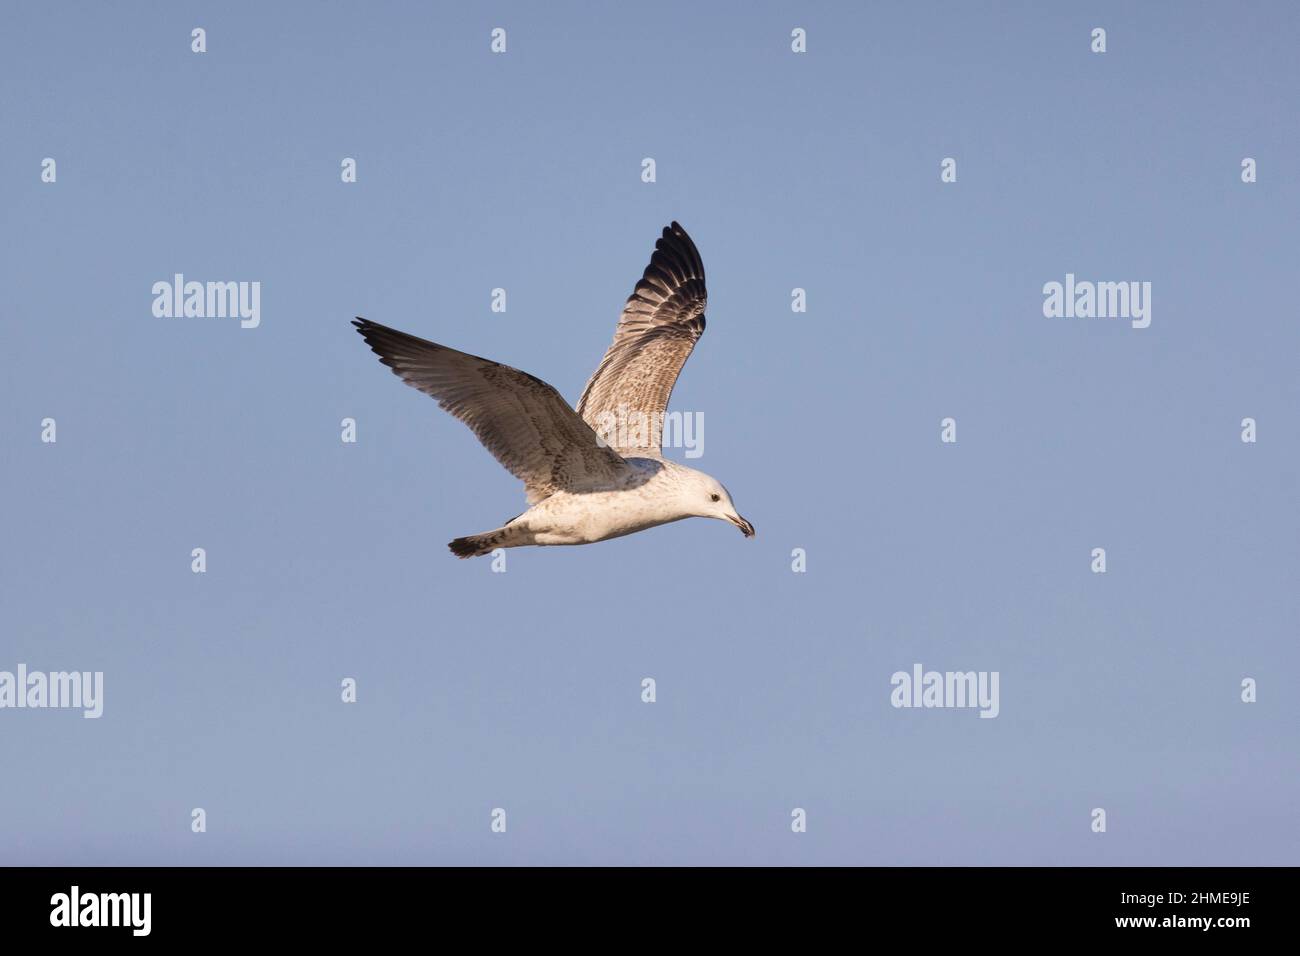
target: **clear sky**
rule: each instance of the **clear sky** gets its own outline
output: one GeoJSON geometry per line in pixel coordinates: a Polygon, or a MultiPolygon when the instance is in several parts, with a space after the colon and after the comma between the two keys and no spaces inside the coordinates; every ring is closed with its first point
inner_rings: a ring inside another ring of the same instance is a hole
{"type": "Polygon", "coordinates": [[[1300,861],[1298,507],[1300,448],[1296,260],[1300,230],[1300,16],[1292,3],[697,3],[160,3],[12,3],[0,31],[0,228],[4,246],[0,669],[103,671],[105,712],[0,709],[0,863],[1294,864],[1300,861]],[[511,550],[505,573],[448,554],[447,540],[490,529],[523,509],[522,490],[463,427],[383,368],[348,324],[355,314],[525,369],[576,401],[662,228],[676,218],[693,234],[708,272],[709,323],[671,406],[704,416],[704,456],[686,461],[725,482],[758,538],[716,521],[686,521],[591,547],[511,550]],[[891,707],[891,674],[913,668],[999,673],[1000,713],[891,707]],[[1151,282],[1151,323],[1043,316],[1044,284],[1081,280],[1151,282]],[[261,283],[260,323],[153,315],[153,283],[186,279],[261,283]],[[494,26],[508,31],[504,55],[488,49],[494,26]],[[1092,28],[1107,29],[1107,52],[1090,52],[1092,28]],[[357,443],[340,441],[342,418],[357,420],[357,443]]]}

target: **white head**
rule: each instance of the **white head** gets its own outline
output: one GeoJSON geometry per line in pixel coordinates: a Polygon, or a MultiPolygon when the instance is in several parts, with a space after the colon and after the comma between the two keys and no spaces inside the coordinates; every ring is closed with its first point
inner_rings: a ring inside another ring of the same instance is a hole
{"type": "Polygon", "coordinates": [[[747,538],[754,536],[756,532],[751,523],[739,515],[730,495],[720,482],[703,472],[682,468],[682,478],[678,486],[679,502],[685,512],[689,515],[728,521],[738,527],[747,538]]]}

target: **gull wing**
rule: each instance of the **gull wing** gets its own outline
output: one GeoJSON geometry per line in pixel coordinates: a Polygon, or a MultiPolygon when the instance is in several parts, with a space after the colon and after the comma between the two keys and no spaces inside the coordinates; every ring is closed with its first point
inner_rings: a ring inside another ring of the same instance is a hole
{"type": "Polygon", "coordinates": [[[595,433],[550,385],[529,374],[497,362],[463,353],[358,317],[353,324],[379,359],[406,383],[435,399],[442,408],[467,425],[504,468],[523,481],[530,505],[560,490],[581,491],[615,482],[627,476],[632,468],[613,448],[601,446],[595,433]]]}
{"type": "Polygon", "coordinates": [[[704,270],[697,248],[685,230],[675,221],[662,232],[649,263],[622,311],[611,346],[586,386],[577,407],[578,414],[607,442],[622,454],[661,457],[663,415],[679,373],[704,330],[707,299],[704,270]]]}

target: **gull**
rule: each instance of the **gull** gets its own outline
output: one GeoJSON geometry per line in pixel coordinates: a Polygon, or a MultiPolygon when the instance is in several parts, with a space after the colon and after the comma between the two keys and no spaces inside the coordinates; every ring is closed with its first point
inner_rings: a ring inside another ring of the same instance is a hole
{"type": "Polygon", "coordinates": [[[443,346],[359,317],[352,324],[383,363],[406,383],[435,399],[443,409],[467,425],[503,467],[524,483],[528,510],[492,530],[454,539],[448,547],[459,559],[483,555],[506,547],[592,544],[694,516],[729,521],[748,538],[756,534],[751,523],[739,515],[726,488],[711,476],[662,457],[662,419],[677,377],[705,328],[706,287],[703,266],[694,242],[676,221],[662,230],[649,263],[623,309],[612,342],[573,409],[551,385],[521,370],[443,346]]]}

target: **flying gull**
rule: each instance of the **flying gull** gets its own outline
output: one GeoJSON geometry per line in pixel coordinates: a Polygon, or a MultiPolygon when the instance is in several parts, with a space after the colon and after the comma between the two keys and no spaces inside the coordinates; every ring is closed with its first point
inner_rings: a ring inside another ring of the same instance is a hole
{"type": "Polygon", "coordinates": [[[353,324],[382,362],[409,385],[436,399],[441,407],[466,424],[499,463],[524,483],[529,509],[494,530],[451,540],[449,547],[460,559],[487,554],[498,548],[589,544],[690,517],[716,518],[736,525],[747,538],[755,534],[752,524],[739,515],[727,490],[711,476],[664,458],[661,451],[663,417],[676,379],[705,327],[706,288],[703,265],[694,243],[676,221],[659,238],[650,262],[625,305],[609,349],[586,386],[575,411],[552,386],[521,370],[463,353],[358,317],[353,324]]]}

